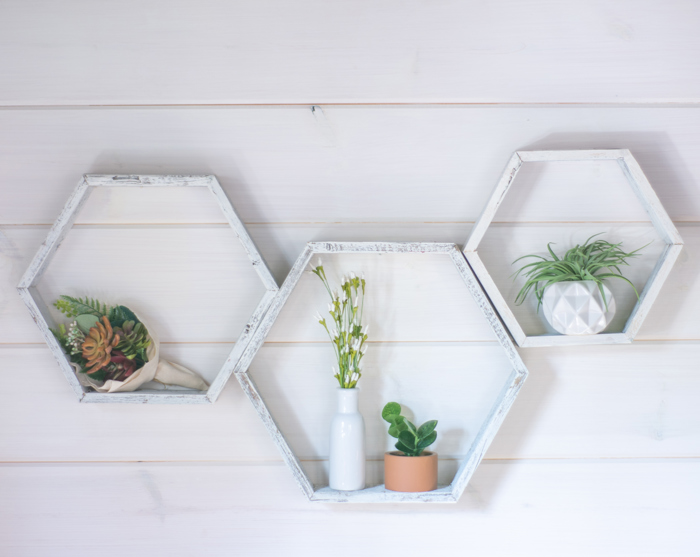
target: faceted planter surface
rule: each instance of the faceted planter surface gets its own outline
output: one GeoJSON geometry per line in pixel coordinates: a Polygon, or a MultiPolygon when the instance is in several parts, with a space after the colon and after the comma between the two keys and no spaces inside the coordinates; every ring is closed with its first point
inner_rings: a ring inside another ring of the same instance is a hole
{"type": "Polygon", "coordinates": [[[616,309],[615,300],[607,286],[601,285],[605,294],[604,300],[597,284],[593,281],[571,281],[556,283],[548,286],[543,294],[542,308],[545,318],[555,330],[564,335],[590,335],[599,333],[606,328],[614,316],[616,309]]]}

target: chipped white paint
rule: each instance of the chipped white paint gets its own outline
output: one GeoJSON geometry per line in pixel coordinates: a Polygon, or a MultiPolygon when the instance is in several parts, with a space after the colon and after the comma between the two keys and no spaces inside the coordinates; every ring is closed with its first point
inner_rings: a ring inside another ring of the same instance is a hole
{"type": "Polygon", "coordinates": [[[638,163],[628,149],[607,149],[601,150],[520,151],[514,153],[475,224],[464,247],[464,253],[471,267],[518,345],[524,347],[549,346],[566,346],[586,344],[619,344],[630,343],[634,339],[672,268],[683,246],[683,241],[638,163]],[[618,333],[605,333],[581,336],[551,335],[527,335],[519,323],[479,256],[478,247],[502,202],[512,186],[523,163],[532,162],[577,161],[597,161],[602,160],[617,160],[630,186],[649,217],[657,233],[667,246],[659,259],[622,331],[618,333]]]}
{"type": "Polygon", "coordinates": [[[210,403],[216,400],[243,353],[246,346],[271,303],[278,288],[277,284],[242,222],[239,218],[215,176],[207,175],[85,175],[80,181],[18,285],[18,291],[64,374],[81,402],[138,403],[210,403]],[[266,289],[260,302],[244,328],[225,363],[206,392],[190,390],[146,390],[129,393],[100,394],[80,385],[66,355],[49,329],[57,327],[36,286],[62,241],[71,228],[81,208],[92,190],[97,187],[204,187],[208,188],[245,250],[256,272],[266,289]]]}
{"type": "Polygon", "coordinates": [[[234,371],[243,389],[255,408],[302,491],[312,501],[370,503],[391,502],[456,502],[462,494],[511,406],[528,372],[516,349],[464,257],[455,244],[445,243],[337,242],[309,242],[301,253],[248,344],[234,371]],[[351,492],[339,492],[324,486],[313,486],[271,414],[248,372],[250,365],[314,254],[324,254],[328,253],[418,253],[443,254],[450,258],[507,355],[513,370],[495,401],[451,484],[435,491],[423,493],[399,493],[386,490],[382,485],[351,492]]]}

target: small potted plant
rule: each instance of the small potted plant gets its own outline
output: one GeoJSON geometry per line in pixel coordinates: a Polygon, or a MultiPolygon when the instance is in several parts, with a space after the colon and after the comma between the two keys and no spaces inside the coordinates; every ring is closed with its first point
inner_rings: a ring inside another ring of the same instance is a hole
{"type": "Polygon", "coordinates": [[[390,424],[388,434],[398,440],[395,446],[397,451],[386,452],[384,457],[385,469],[385,488],[392,491],[409,492],[425,492],[437,489],[437,474],[438,464],[437,453],[425,451],[437,438],[436,426],[438,422],[434,419],[424,423],[418,428],[401,414],[401,406],[395,402],[388,402],[382,410],[382,418],[390,424]]]}
{"type": "Polygon", "coordinates": [[[620,266],[629,265],[628,259],[638,256],[643,246],[631,252],[624,252],[621,248],[621,243],[614,244],[601,239],[591,242],[599,233],[587,239],[582,245],[577,245],[569,250],[560,258],[553,251],[550,244],[546,245],[551,258],[539,255],[526,255],[513,262],[528,258],[539,259],[523,266],[515,273],[514,279],[522,273],[527,280],[516,297],[516,304],[521,305],[529,293],[533,290],[538,301],[537,310],[543,305],[545,318],[557,332],[567,335],[584,335],[600,333],[609,325],[616,311],[616,305],[612,293],[605,284],[605,279],[617,278],[627,282],[633,289],[639,299],[639,294],[631,281],[622,275],[620,266]]]}

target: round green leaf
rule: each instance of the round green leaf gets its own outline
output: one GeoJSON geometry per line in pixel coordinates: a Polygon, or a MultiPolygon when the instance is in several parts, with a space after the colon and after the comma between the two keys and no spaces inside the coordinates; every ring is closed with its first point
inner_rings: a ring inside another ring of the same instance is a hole
{"type": "Polygon", "coordinates": [[[382,418],[386,421],[390,423],[394,423],[395,419],[390,420],[389,417],[394,417],[400,415],[401,411],[401,407],[398,403],[394,402],[387,403],[382,411],[382,418]]]}
{"type": "Polygon", "coordinates": [[[76,317],[75,320],[77,323],[78,327],[83,333],[87,334],[91,328],[93,328],[99,320],[97,316],[93,314],[81,314],[76,317]]]}

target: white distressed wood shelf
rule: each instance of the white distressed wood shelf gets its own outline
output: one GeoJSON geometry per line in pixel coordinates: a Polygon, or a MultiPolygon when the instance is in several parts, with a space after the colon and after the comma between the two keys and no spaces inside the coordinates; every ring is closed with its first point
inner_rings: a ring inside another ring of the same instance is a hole
{"type": "Polygon", "coordinates": [[[607,149],[601,150],[521,151],[514,152],[503,173],[475,224],[464,247],[464,253],[471,267],[519,347],[561,346],[595,344],[622,344],[632,342],[643,323],[682,249],[683,241],[637,161],[628,149],[607,149]],[[514,185],[519,171],[525,162],[552,162],[556,161],[617,161],[628,183],[648,215],[655,230],[666,245],[621,332],[603,333],[592,335],[570,336],[557,334],[527,335],[495,283],[479,255],[478,248],[506,195],[514,185]]]}
{"type": "Polygon", "coordinates": [[[18,291],[68,381],[81,402],[116,403],[166,403],[185,404],[214,402],[242,356],[248,343],[279,289],[275,280],[215,176],[209,175],[84,175],[79,182],[18,285],[18,291]],[[241,243],[254,269],[265,288],[264,294],[239,336],[230,354],[206,392],[187,389],[156,390],[146,389],[123,393],[100,393],[81,385],[65,353],[49,329],[57,326],[37,288],[39,282],[64,238],[70,230],[91,191],[99,187],[192,187],[207,188],[241,243]]]}
{"type": "Polygon", "coordinates": [[[528,374],[527,370],[502,323],[458,247],[450,243],[325,242],[309,242],[298,258],[251,339],[236,367],[234,373],[264,424],[302,491],[310,501],[345,503],[404,503],[433,502],[454,503],[459,499],[501,425],[528,374]],[[315,254],[365,254],[369,253],[422,254],[440,254],[450,259],[493,331],[508,360],[512,370],[498,394],[451,483],[440,487],[434,491],[423,493],[402,493],[388,490],[379,485],[356,491],[344,492],[333,490],[326,486],[313,485],[274,419],[248,371],[250,365],[295,287],[315,254]]]}

